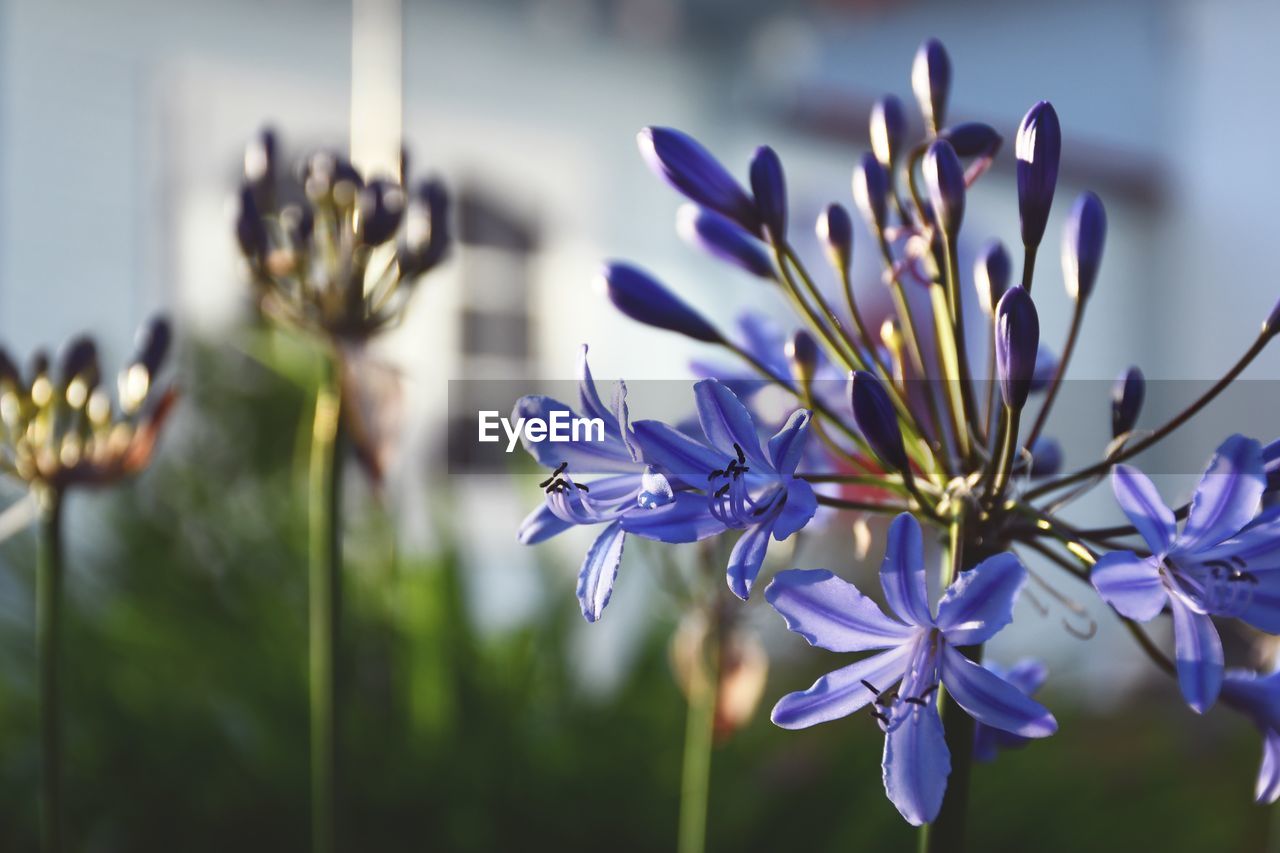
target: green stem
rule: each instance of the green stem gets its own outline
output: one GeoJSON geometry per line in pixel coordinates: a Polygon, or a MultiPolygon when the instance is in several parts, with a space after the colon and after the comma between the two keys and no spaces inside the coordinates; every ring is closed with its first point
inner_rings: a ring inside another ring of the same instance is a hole
{"type": "Polygon", "coordinates": [[[678,853],[703,853],[705,846],[711,759],[713,742],[719,668],[720,644],[718,620],[713,612],[708,614],[709,623],[707,632],[692,658],[688,687],[688,712],[684,748],[678,838],[678,853]]]}
{"type": "Polygon", "coordinates": [[[330,853],[334,850],[337,797],[336,735],[338,682],[336,660],[341,612],[341,565],[342,535],[340,511],[342,446],[340,393],[336,382],[337,364],[331,364],[329,375],[317,393],[312,434],[309,478],[310,546],[309,621],[312,829],[312,849],[318,853],[330,853]]]}
{"type": "Polygon", "coordinates": [[[39,677],[39,705],[41,725],[41,809],[40,814],[42,849],[45,853],[56,853],[62,849],[61,744],[60,642],[62,606],[61,496],[56,488],[41,488],[37,496],[41,506],[36,585],[36,628],[39,677]]]}

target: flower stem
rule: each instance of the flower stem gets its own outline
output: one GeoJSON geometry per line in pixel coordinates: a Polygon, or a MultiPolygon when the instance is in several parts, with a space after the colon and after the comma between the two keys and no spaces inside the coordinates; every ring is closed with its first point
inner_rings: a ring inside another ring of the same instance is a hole
{"type": "Polygon", "coordinates": [[[310,574],[309,581],[309,627],[312,848],[317,853],[330,853],[334,850],[337,773],[336,761],[337,703],[338,692],[336,659],[341,611],[341,522],[340,515],[342,442],[339,391],[337,387],[336,364],[331,364],[329,373],[317,394],[312,433],[309,479],[310,574]]]}
{"type": "Polygon", "coordinates": [[[715,613],[710,611],[707,632],[692,658],[688,687],[688,709],[683,760],[678,839],[678,853],[702,853],[705,849],[711,758],[713,743],[719,663],[719,625],[715,613]]]}
{"type": "Polygon", "coordinates": [[[38,495],[41,507],[36,586],[36,628],[39,677],[39,705],[41,725],[41,838],[43,853],[57,853],[61,848],[61,758],[60,639],[62,615],[61,496],[56,488],[44,488],[38,495]]]}

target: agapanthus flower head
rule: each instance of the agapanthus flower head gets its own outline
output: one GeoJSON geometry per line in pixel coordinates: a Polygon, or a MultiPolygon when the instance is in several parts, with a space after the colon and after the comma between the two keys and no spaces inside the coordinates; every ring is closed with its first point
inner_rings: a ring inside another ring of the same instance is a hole
{"type": "Polygon", "coordinates": [[[1025,115],[1018,129],[1015,147],[1019,206],[1023,244],[1029,248],[1038,247],[1043,237],[1056,186],[1061,152],[1061,132],[1057,113],[1048,101],[1040,101],[1025,115]]]}
{"type": "Polygon", "coordinates": [[[776,152],[770,146],[761,146],[756,149],[749,168],[750,182],[759,218],[770,239],[777,242],[785,241],[788,212],[784,169],[776,152]]]}
{"type": "Polygon", "coordinates": [[[887,174],[873,153],[867,152],[861,158],[853,173],[852,192],[855,203],[873,233],[883,233],[887,225],[889,184],[887,174]]]}
{"type": "Polygon", "coordinates": [[[1134,427],[1141,411],[1145,396],[1145,378],[1139,367],[1131,366],[1117,378],[1112,388],[1111,417],[1113,438],[1131,431],[1134,427]]]}
{"type": "Polygon", "coordinates": [[[909,464],[897,415],[886,390],[875,376],[865,371],[855,371],[850,378],[850,399],[855,422],[880,462],[891,470],[909,474],[909,464]]]}
{"type": "Polygon", "coordinates": [[[963,167],[950,143],[943,139],[938,139],[930,144],[924,156],[922,170],[935,219],[944,232],[952,239],[958,234],[963,219],[966,195],[966,185],[963,167]]]}
{"type": "Polygon", "coordinates": [[[643,157],[652,170],[678,191],[697,204],[722,214],[752,233],[758,233],[761,225],[759,214],[755,203],[738,182],[704,147],[690,136],[675,129],[663,127],[646,127],[638,133],[637,142],[643,157]]]}
{"type": "Polygon", "coordinates": [[[778,573],[766,592],[766,600],[783,616],[789,629],[803,636],[811,645],[840,653],[878,650],[873,654],[823,676],[807,690],[786,695],[773,708],[772,721],[791,730],[846,717],[868,706],[886,734],[882,772],[888,797],[912,825],[933,821],[942,805],[951,763],[934,693],[941,684],[965,712],[984,725],[1024,737],[1046,737],[1058,729],[1054,715],[1015,686],[970,659],[959,649],[988,641],[1012,620],[1012,608],[1026,579],[1026,570],[1012,553],[1000,553],[959,574],[933,610],[930,606],[925,575],[922,531],[913,516],[902,513],[891,524],[880,574],[881,585],[892,615],[887,615],[853,585],[824,570],[791,570],[778,573]]]}
{"type": "Polygon", "coordinates": [[[848,212],[842,205],[834,203],[827,206],[817,219],[815,232],[825,249],[832,267],[843,275],[847,275],[852,261],[853,241],[852,221],[848,212]]]}
{"type": "Polygon", "coordinates": [[[443,258],[449,242],[447,195],[437,181],[424,182],[408,192],[402,183],[381,176],[368,180],[348,161],[334,152],[319,151],[304,160],[292,187],[282,185],[285,178],[274,165],[262,172],[253,144],[246,155],[246,182],[240,190],[236,234],[252,276],[260,310],[273,321],[345,344],[362,342],[400,320],[415,282],[443,258]],[[270,193],[262,191],[262,181],[275,181],[270,193]],[[300,198],[276,208],[277,198],[300,198]],[[381,247],[398,236],[396,250],[381,247]],[[270,199],[268,208],[258,207],[262,198],[270,199]]]}
{"type": "Polygon", "coordinates": [[[103,384],[95,340],[84,334],[70,339],[61,349],[53,364],[43,353],[34,359],[30,375],[21,377],[6,354],[0,361],[0,461],[1,470],[31,485],[58,491],[74,485],[104,485],[136,473],[148,465],[160,431],[177,396],[171,388],[158,389],[155,381],[169,347],[170,334],[167,321],[155,317],[139,333],[137,352],[118,377],[119,397],[115,402],[103,384]]]}
{"type": "Polygon", "coordinates": [[[930,38],[921,44],[916,53],[912,68],[911,79],[912,88],[927,127],[935,135],[944,124],[951,83],[951,63],[945,47],[937,38],[930,38]]]}
{"type": "Polygon", "coordinates": [[[597,285],[623,314],[641,323],[679,333],[696,340],[713,343],[720,342],[723,338],[711,324],[693,309],[673,295],[668,289],[646,272],[631,264],[615,261],[606,263],[598,274],[596,280],[597,285]]]}
{"type": "Polygon", "coordinates": [[[1201,714],[1214,704],[1222,684],[1224,653],[1212,616],[1234,617],[1269,633],[1280,633],[1280,516],[1257,517],[1266,483],[1261,444],[1237,434],[1227,439],[1216,451],[1196,489],[1184,527],[1179,533],[1174,516],[1146,475],[1128,465],[1115,465],[1111,479],[1117,502],[1150,549],[1149,556],[1123,550],[1105,554],[1092,569],[1091,580],[1102,598],[1124,616],[1145,623],[1167,608],[1172,613],[1179,683],[1188,705],[1201,714]]]}
{"type": "Polygon", "coordinates": [[[773,260],[763,243],[745,231],[736,223],[716,212],[688,203],[681,206],[677,213],[677,232],[685,242],[720,260],[727,262],[755,276],[772,280],[776,274],[773,260]]]}
{"type": "Polygon", "coordinates": [[[1090,191],[1079,196],[1073,206],[1064,229],[1062,248],[1062,267],[1067,294],[1074,301],[1085,301],[1091,295],[1101,262],[1107,227],[1105,210],[1099,197],[1090,191]]]}
{"type": "Polygon", "coordinates": [[[980,308],[987,317],[993,316],[995,307],[1008,288],[1012,274],[1012,263],[1009,255],[1002,242],[993,238],[982,246],[975,261],[973,275],[980,308]]]}
{"type": "Polygon", "coordinates": [[[1022,286],[1014,286],[1008,290],[997,305],[995,321],[995,339],[997,371],[1002,398],[1006,406],[1013,411],[1021,411],[1031,390],[1039,349],[1039,325],[1037,312],[1030,296],[1022,286]]]}
{"type": "Polygon", "coordinates": [[[877,100],[873,106],[870,115],[870,139],[873,153],[882,166],[887,170],[894,169],[905,141],[907,122],[903,105],[896,96],[889,94],[877,100]]]}

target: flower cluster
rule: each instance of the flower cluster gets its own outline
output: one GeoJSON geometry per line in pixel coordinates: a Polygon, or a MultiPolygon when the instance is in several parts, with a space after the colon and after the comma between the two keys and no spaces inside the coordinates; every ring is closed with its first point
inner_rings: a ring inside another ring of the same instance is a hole
{"type": "MultiPolygon", "coordinates": [[[[910,78],[926,132],[913,141],[902,101],[887,95],[870,112],[870,149],[854,166],[851,195],[882,265],[893,312],[878,325],[868,321],[851,278],[855,228],[846,207],[835,201],[821,212],[814,227],[830,269],[826,277],[814,276],[792,244],[785,175],[779,156],[766,145],[755,150],[743,184],[696,140],[677,130],[653,126],[639,133],[641,154],[652,170],[689,201],[677,216],[677,230],[690,244],[765,283],[793,308],[798,328],[780,331],[749,314],[728,334],[648,273],[621,261],[605,265],[598,285],[630,319],[727,351],[743,366],[719,368],[699,359],[694,390],[699,431],[643,419],[630,425],[622,385],[610,408],[602,405],[583,359],[581,407],[609,424],[605,442],[527,447],[553,474],[543,483],[547,500],[521,527],[521,540],[533,544],[578,523],[606,525],[583,564],[578,593],[587,619],[599,619],[620,561],[625,533],[672,543],[736,535],[725,570],[730,590],[745,601],[761,573],[768,542],[793,536],[819,517],[816,509],[891,517],[880,581],[891,615],[830,571],[789,570],[776,573],[764,597],[808,643],[836,652],[879,650],[778,701],[771,718],[788,730],[840,718],[866,707],[885,732],[884,781],[889,798],[913,825],[938,821],[951,787],[967,785],[968,762],[1055,732],[1054,716],[1030,696],[1047,680],[1044,666],[1027,660],[1009,669],[981,662],[984,644],[1010,622],[1027,572],[1018,554],[1047,561],[1108,603],[1154,661],[1177,677],[1188,705],[1203,712],[1220,697],[1255,721],[1267,739],[1258,799],[1280,797],[1280,695],[1276,677],[1226,669],[1214,619],[1238,619],[1267,633],[1280,633],[1280,510],[1267,509],[1280,489],[1280,447],[1233,435],[1219,447],[1190,505],[1171,511],[1129,460],[1161,441],[1213,401],[1280,331],[1280,305],[1271,311],[1252,345],[1219,381],[1166,423],[1139,428],[1146,383],[1133,366],[1117,379],[1110,406],[1112,439],[1097,462],[1062,475],[1062,447],[1043,432],[1080,336],[1084,312],[1099,277],[1108,224],[1103,202],[1089,191],[1073,201],[1061,238],[1061,274],[1073,311],[1067,337],[1057,354],[1043,346],[1033,284],[1058,181],[1063,136],[1054,107],[1043,100],[1026,112],[1014,143],[1022,268],[999,240],[982,245],[967,286],[957,252],[969,189],[999,154],[1003,139],[987,124],[948,122],[951,63],[941,43],[928,40],[917,54],[910,78]],[[1109,475],[1128,525],[1088,531],[1070,523],[1066,509],[1109,475]],[[771,437],[751,395],[733,393],[750,377],[793,395],[795,409],[771,437]],[[922,523],[943,540],[938,603],[929,605],[922,523]],[[1171,661],[1139,623],[1170,614],[1176,655],[1171,661]]],[[[532,396],[517,404],[518,417],[568,406],[532,396]]],[[[1045,579],[1056,599],[1070,601],[1045,579]]]]}

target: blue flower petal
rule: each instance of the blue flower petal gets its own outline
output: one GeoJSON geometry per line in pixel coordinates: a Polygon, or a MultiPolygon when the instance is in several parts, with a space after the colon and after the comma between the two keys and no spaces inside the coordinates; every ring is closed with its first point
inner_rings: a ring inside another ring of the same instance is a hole
{"type": "Polygon", "coordinates": [[[1260,442],[1240,435],[1232,435],[1218,448],[1210,462],[1195,492],[1186,524],[1178,543],[1178,550],[1192,553],[1217,544],[1234,535],[1252,519],[1258,510],[1266,483],[1260,442]]]}
{"type": "Polygon", "coordinates": [[[895,518],[888,531],[886,549],[880,572],[880,580],[890,609],[904,622],[921,626],[932,626],[933,622],[929,607],[923,556],[923,536],[918,522],[909,513],[902,513],[895,518]]]}
{"type": "Polygon", "coordinates": [[[1123,616],[1142,622],[1148,621],[1160,613],[1168,597],[1159,573],[1158,562],[1152,558],[1144,558],[1128,551],[1107,553],[1099,559],[1090,573],[1090,579],[1101,597],[1123,616]]]}
{"type": "Polygon", "coordinates": [[[673,487],[679,482],[695,488],[706,488],[709,475],[714,470],[723,468],[727,460],[724,456],[706,445],[663,423],[652,420],[640,420],[633,425],[636,440],[644,460],[657,467],[672,481],[673,487]]]}
{"type": "Polygon", "coordinates": [[[776,540],[782,541],[801,529],[814,517],[818,507],[816,495],[808,482],[801,480],[792,480],[787,486],[785,502],[775,522],[773,533],[776,540]]]}
{"type": "Polygon", "coordinates": [[[1268,804],[1273,803],[1280,798],[1280,733],[1274,729],[1270,729],[1265,732],[1263,742],[1263,756],[1255,787],[1255,798],[1257,803],[1268,804]]]}
{"type": "Polygon", "coordinates": [[[952,647],[948,646],[942,650],[941,673],[942,681],[949,693],[967,713],[982,724],[1025,737],[1046,737],[1056,732],[1058,727],[1056,720],[1046,708],[994,673],[969,659],[952,647]]]}
{"type": "Polygon", "coordinates": [[[1005,680],[1012,684],[1028,696],[1032,695],[1042,687],[1047,678],[1048,672],[1044,663],[1034,658],[1024,658],[1015,663],[1005,674],[1005,680]]]}
{"type": "Polygon", "coordinates": [[[863,708],[875,699],[876,693],[868,689],[866,683],[871,685],[881,692],[892,688],[903,676],[906,660],[912,649],[912,643],[900,646],[865,658],[820,677],[807,691],[790,693],[780,699],[772,710],[771,719],[777,726],[788,729],[798,729],[848,716],[863,708]]]}
{"type": "Polygon", "coordinates": [[[625,534],[620,524],[616,522],[607,526],[588,550],[579,574],[577,592],[583,615],[589,623],[597,621],[609,601],[623,551],[625,534]]]}
{"type": "Polygon", "coordinates": [[[903,624],[883,613],[875,602],[860,593],[855,586],[837,577],[827,570],[787,570],[777,574],[764,593],[767,602],[783,616],[789,629],[801,635],[812,645],[837,652],[848,652],[895,647],[907,642],[918,629],[903,624]]]}
{"type": "Polygon", "coordinates": [[[727,580],[730,590],[743,601],[748,600],[753,585],[763,563],[776,520],[774,517],[746,529],[735,545],[730,555],[727,571],[727,580]]]}
{"type": "Polygon", "coordinates": [[[1163,502],[1151,481],[1139,470],[1127,465],[1115,465],[1111,480],[1116,499],[1122,510],[1156,555],[1163,556],[1171,549],[1176,533],[1174,514],[1163,502]]]}
{"type": "MultiPolygon", "coordinates": [[[[604,441],[584,440],[561,442],[544,441],[530,442],[521,437],[521,441],[526,450],[542,466],[553,469],[566,462],[570,472],[576,474],[601,473],[621,473],[637,471],[641,466],[633,460],[629,451],[617,433],[606,430],[604,441]]],[[[540,395],[522,397],[515,405],[511,417],[513,425],[521,418],[539,418],[549,422],[554,412],[564,412],[569,419],[579,417],[572,408],[555,399],[540,395]]],[[[584,430],[583,432],[595,436],[595,430],[584,430]]],[[[499,440],[505,444],[507,438],[503,433],[499,440]]]]}
{"type": "Polygon", "coordinates": [[[694,389],[699,422],[710,444],[727,455],[733,453],[735,444],[743,450],[749,466],[755,468],[757,472],[772,471],[773,467],[762,453],[759,437],[754,421],[748,410],[730,389],[715,379],[705,379],[695,384],[694,389]]]}
{"type": "Polygon", "coordinates": [[[710,513],[708,502],[704,496],[685,492],[675,493],[671,502],[665,505],[648,509],[637,506],[621,514],[620,523],[627,532],[649,539],[669,543],[684,543],[697,541],[725,532],[725,526],[710,513]]]}
{"type": "Polygon", "coordinates": [[[883,779],[887,796],[907,821],[916,826],[930,822],[937,816],[942,804],[950,771],[950,758],[940,718],[935,704],[918,705],[904,702],[896,705],[886,740],[882,766],[883,779]]]}
{"type": "Polygon", "coordinates": [[[958,646],[971,645],[986,642],[1012,620],[1013,605],[1026,579],[1026,570],[1013,554],[1005,552],[987,559],[974,568],[961,572],[944,594],[938,605],[937,624],[949,643],[958,646]]]}
{"type": "Polygon", "coordinates": [[[799,409],[793,412],[783,427],[768,441],[768,448],[774,469],[784,476],[793,475],[803,455],[809,433],[811,414],[808,410],[799,409]]]}
{"type": "Polygon", "coordinates": [[[540,505],[524,519],[518,530],[518,541],[526,545],[535,545],[547,540],[574,526],[571,522],[564,521],[556,516],[551,510],[548,504],[544,502],[540,505]]]}
{"type": "Polygon", "coordinates": [[[579,397],[581,406],[585,416],[592,418],[599,418],[604,421],[607,435],[619,435],[621,431],[617,420],[613,412],[603,404],[598,392],[588,364],[588,346],[584,344],[580,347],[578,362],[579,388],[579,397]]]}
{"type": "Polygon", "coordinates": [[[1223,677],[1223,652],[1219,636],[1210,616],[1192,611],[1179,595],[1170,595],[1169,601],[1173,617],[1177,669],[1179,682],[1184,698],[1196,713],[1203,713],[1214,704],[1220,691],[1223,677]]]}

